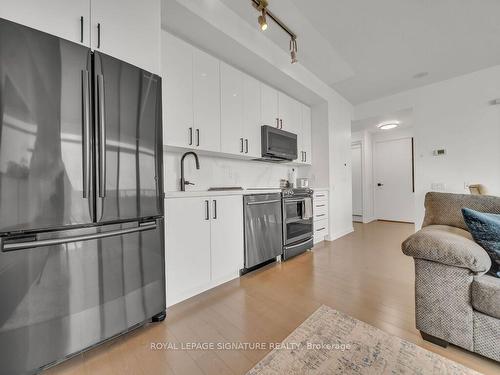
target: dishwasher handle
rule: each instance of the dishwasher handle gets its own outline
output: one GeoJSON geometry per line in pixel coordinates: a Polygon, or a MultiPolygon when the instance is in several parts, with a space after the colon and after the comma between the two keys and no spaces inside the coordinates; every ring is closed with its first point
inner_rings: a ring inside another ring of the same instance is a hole
{"type": "Polygon", "coordinates": [[[247,205],[251,206],[252,205],[259,205],[266,204],[277,203],[281,203],[281,200],[270,200],[266,201],[261,201],[251,202],[247,202],[247,205]]]}

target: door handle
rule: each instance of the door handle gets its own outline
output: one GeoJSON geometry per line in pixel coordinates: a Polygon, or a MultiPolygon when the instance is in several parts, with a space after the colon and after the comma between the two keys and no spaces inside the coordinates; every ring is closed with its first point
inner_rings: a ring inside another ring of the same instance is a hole
{"type": "Polygon", "coordinates": [[[82,15],[80,18],[80,34],[81,32],[80,39],[80,43],[83,43],[84,39],[83,41],[84,25],[84,18],[82,15]]]}
{"type": "Polygon", "coordinates": [[[35,240],[23,242],[6,243],[1,241],[2,252],[26,249],[38,247],[59,245],[68,243],[85,241],[110,237],[133,233],[146,231],[154,229],[157,227],[156,222],[154,222],[131,228],[116,230],[105,232],[83,235],[67,237],[42,240],[35,240]]]}
{"type": "Polygon", "coordinates": [[[384,185],[383,183],[377,183],[377,186],[380,187],[384,185]]]}
{"type": "Polygon", "coordinates": [[[197,140],[196,142],[196,146],[199,146],[200,144],[200,131],[197,127],[196,132],[196,136],[197,140]]]}
{"type": "Polygon", "coordinates": [[[245,153],[248,153],[249,144],[248,139],[245,139],[245,153]]]}
{"type": "Polygon", "coordinates": [[[193,128],[191,127],[189,127],[189,145],[192,145],[193,143],[193,128]]]}
{"type": "Polygon", "coordinates": [[[91,174],[90,167],[91,161],[90,163],[91,151],[90,147],[91,143],[90,140],[91,136],[90,129],[90,110],[89,83],[90,81],[89,76],[89,72],[86,70],[82,70],[82,93],[83,127],[82,131],[83,147],[83,198],[89,198],[90,184],[90,176],[91,174]]]}
{"type": "Polygon", "coordinates": [[[205,220],[209,220],[210,219],[209,206],[209,201],[207,200],[205,200],[205,220]]]}
{"type": "Polygon", "coordinates": [[[277,202],[281,203],[281,200],[269,200],[267,201],[261,201],[253,202],[249,202],[246,204],[250,206],[253,205],[260,205],[264,204],[279,203],[277,202]]]}
{"type": "Polygon", "coordinates": [[[99,197],[104,198],[106,194],[106,137],[105,114],[104,84],[104,78],[102,74],[97,75],[98,81],[98,96],[99,102],[98,109],[99,113],[98,117],[99,123],[99,131],[98,135],[99,147],[99,197]]]}
{"type": "Polygon", "coordinates": [[[97,48],[99,49],[101,45],[101,25],[99,22],[97,25],[97,35],[98,33],[97,48]]]}
{"type": "Polygon", "coordinates": [[[215,200],[213,200],[213,211],[214,211],[213,215],[213,219],[217,219],[217,201],[215,200]]]}
{"type": "Polygon", "coordinates": [[[241,145],[240,146],[240,153],[243,153],[244,151],[244,142],[243,138],[240,138],[241,145]]]}
{"type": "Polygon", "coordinates": [[[280,119],[280,129],[282,129],[283,125],[283,121],[284,120],[280,119]]]}

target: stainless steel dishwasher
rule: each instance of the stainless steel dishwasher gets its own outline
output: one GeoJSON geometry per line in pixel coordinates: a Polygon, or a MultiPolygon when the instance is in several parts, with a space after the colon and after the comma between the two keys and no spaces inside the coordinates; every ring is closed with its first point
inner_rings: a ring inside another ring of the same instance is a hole
{"type": "Polygon", "coordinates": [[[281,197],[281,193],[272,193],[268,194],[256,194],[243,196],[245,225],[244,236],[245,247],[244,268],[241,273],[245,273],[262,264],[274,259],[278,256],[282,254],[282,226],[281,197]]]}

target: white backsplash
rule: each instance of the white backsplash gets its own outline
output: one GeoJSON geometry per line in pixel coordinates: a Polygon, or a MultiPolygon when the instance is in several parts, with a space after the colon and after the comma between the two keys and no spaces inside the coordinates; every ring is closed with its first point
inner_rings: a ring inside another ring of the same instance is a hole
{"type": "MultiPolygon", "coordinates": [[[[291,168],[297,168],[299,178],[301,175],[301,170],[308,167],[300,167],[255,161],[241,160],[222,157],[199,155],[200,170],[196,170],[194,158],[191,156],[187,156],[184,163],[185,169],[185,179],[196,184],[193,186],[187,186],[186,190],[190,191],[197,190],[206,190],[211,187],[232,186],[240,186],[244,188],[248,188],[261,187],[265,188],[272,187],[279,187],[279,183],[282,178],[287,179],[291,168]]],[[[176,191],[180,190],[180,160],[183,153],[171,152],[164,152],[165,180],[165,191],[176,191]]]]}

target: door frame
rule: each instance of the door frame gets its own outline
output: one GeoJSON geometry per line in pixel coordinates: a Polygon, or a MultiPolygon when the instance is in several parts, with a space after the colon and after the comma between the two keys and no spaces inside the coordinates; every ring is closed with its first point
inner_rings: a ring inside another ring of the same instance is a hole
{"type": "MultiPolygon", "coordinates": [[[[357,140],[359,141],[352,141],[351,144],[351,182],[352,180],[352,149],[358,145],[361,150],[361,201],[362,209],[361,220],[360,222],[364,223],[365,217],[365,198],[364,189],[365,185],[364,181],[365,177],[365,167],[364,163],[365,157],[365,152],[364,145],[362,140],[357,140]]],[[[353,216],[360,216],[358,215],[354,215],[354,212],[351,212],[353,221],[355,221],[353,216]]]]}
{"type": "MultiPolygon", "coordinates": [[[[405,136],[401,135],[393,138],[382,139],[378,140],[374,139],[373,142],[372,156],[373,170],[373,179],[372,183],[373,189],[373,208],[375,220],[391,221],[389,220],[380,219],[377,208],[376,180],[377,175],[376,160],[376,144],[394,141],[406,140],[410,140],[411,146],[411,161],[412,169],[411,173],[412,177],[412,191],[414,195],[413,198],[413,203],[415,203],[415,153],[414,136],[405,136]]],[[[413,224],[415,222],[407,222],[413,224]]],[[[416,218],[413,219],[416,220],[416,218]]]]}

